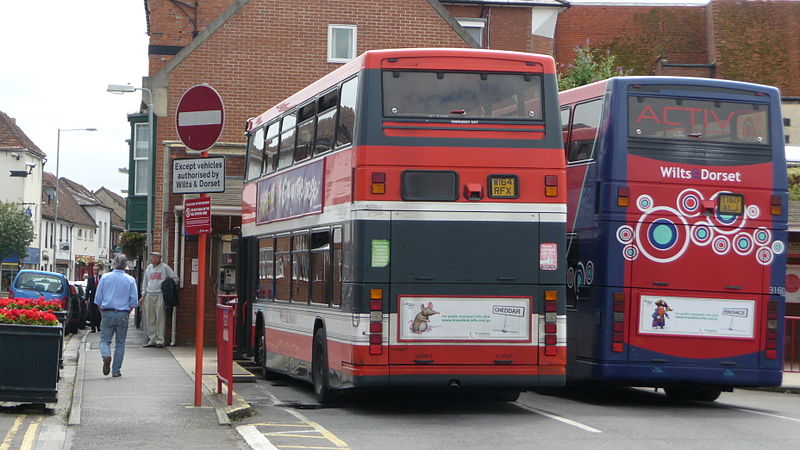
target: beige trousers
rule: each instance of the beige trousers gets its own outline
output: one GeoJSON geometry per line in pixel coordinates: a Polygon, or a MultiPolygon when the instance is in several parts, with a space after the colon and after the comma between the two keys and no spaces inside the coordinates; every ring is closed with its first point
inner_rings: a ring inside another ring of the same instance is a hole
{"type": "Polygon", "coordinates": [[[148,344],[165,344],[164,336],[165,328],[165,314],[163,297],[162,293],[146,293],[144,300],[145,317],[147,324],[148,344]]]}

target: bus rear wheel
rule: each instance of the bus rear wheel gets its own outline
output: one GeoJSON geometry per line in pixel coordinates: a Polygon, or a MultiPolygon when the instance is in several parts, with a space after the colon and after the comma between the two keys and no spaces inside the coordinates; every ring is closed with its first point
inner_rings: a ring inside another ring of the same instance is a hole
{"type": "Polygon", "coordinates": [[[717,400],[721,394],[721,388],[709,387],[668,387],[664,389],[668,399],[672,401],[706,401],[708,402],[717,400]]]}
{"type": "Polygon", "coordinates": [[[327,343],[326,334],[322,327],[315,332],[313,340],[312,373],[312,379],[315,397],[320,404],[329,403],[334,399],[335,391],[329,386],[328,377],[327,343]]]}
{"type": "Polygon", "coordinates": [[[257,352],[259,366],[261,369],[263,378],[266,380],[273,380],[277,378],[276,374],[269,369],[267,365],[267,360],[266,339],[263,333],[259,336],[257,352]]]}

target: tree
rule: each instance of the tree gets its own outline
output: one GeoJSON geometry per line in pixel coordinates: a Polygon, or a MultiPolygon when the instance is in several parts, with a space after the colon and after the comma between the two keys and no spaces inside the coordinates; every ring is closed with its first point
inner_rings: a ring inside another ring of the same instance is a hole
{"type": "Polygon", "coordinates": [[[24,258],[27,254],[27,248],[34,239],[34,232],[32,220],[23,211],[19,205],[11,202],[8,203],[0,201],[0,258],[15,257],[24,258]]]}
{"type": "Polygon", "coordinates": [[[628,75],[631,71],[616,65],[616,57],[607,50],[591,47],[588,42],[585,45],[575,48],[576,57],[574,63],[568,65],[566,71],[558,76],[558,84],[559,90],[565,90],[613,77],[628,75]]]}

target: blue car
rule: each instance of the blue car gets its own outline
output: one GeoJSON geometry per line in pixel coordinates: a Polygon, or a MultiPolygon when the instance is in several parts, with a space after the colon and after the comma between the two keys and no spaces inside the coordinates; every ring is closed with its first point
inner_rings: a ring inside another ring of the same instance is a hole
{"type": "Polygon", "coordinates": [[[69,321],[70,302],[72,297],[70,287],[67,278],[62,274],[58,273],[23,269],[18,272],[9,290],[9,298],[18,298],[37,299],[41,297],[48,301],[57,300],[61,303],[61,310],[67,312],[67,321],[69,321]]]}

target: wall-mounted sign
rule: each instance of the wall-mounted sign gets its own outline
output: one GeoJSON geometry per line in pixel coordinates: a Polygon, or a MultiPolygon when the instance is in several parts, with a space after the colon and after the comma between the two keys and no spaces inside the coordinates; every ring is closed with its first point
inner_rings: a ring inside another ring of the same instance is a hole
{"type": "Polygon", "coordinates": [[[184,219],[185,233],[189,235],[193,235],[211,232],[211,199],[207,197],[192,199],[186,199],[184,203],[184,219]]]}

